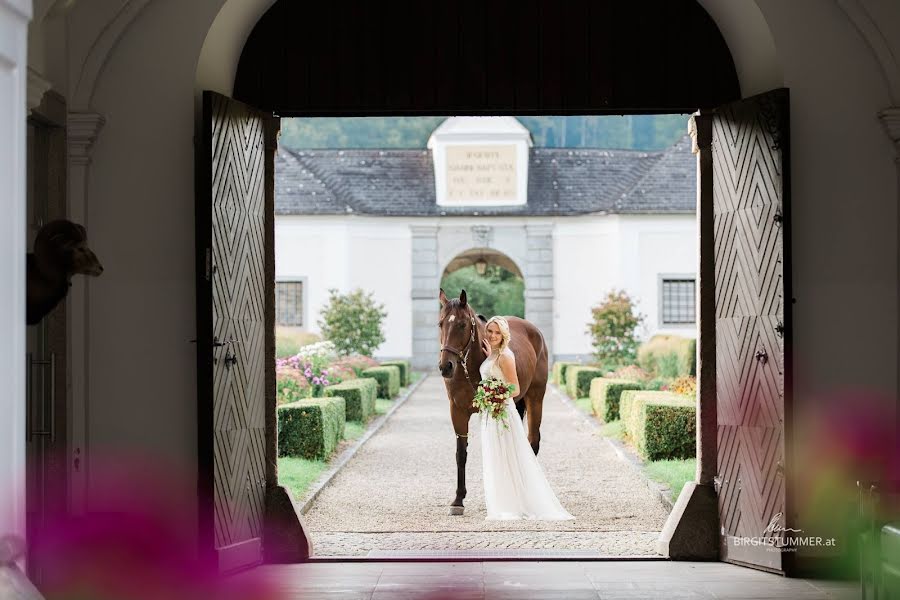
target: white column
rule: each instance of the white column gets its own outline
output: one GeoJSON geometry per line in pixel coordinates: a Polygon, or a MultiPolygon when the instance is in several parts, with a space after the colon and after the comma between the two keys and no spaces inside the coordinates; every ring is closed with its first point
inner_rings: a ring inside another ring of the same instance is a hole
{"type": "Polygon", "coordinates": [[[25,319],[25,255],[27,250],[26,229],[26,90],[28,24],[31,18],[31,0],[0,0],[0,141],[0,262],[0,536],[11,534],[25,538],[25,319]]]}
{"type": "Polygon", "coordinates": [[[549,351],[549,360],[553,363],[554,349],[553,335],[554,299],[553,246],[553,224],[526,225],[527,255],[525,269],[525,318],[537,326],[542,332],[549,351]]]}
{"type": "Polygon", "coordinates": [[[439,298],[440,276],[438,272],[437,247],[437,226],[411,226],[412,291],[413,325],[413,338],[411,367],[423,370],[436,369],[438,360],[439,346],[437,323],[439,311],[439,298]]]}
{"type": "MultiPolygon", "coordinates": [[[[86,503],[88,474],[87,454],[90,443],[88,421],[90,404],[89,371],[89,282],[87,277],[74,277],[66,302],[68,335],[67,339],[68,375],[67,388],[69,392],[70,406],[68,459],[70,511],[74,514],[83,514],[87,509],[86,503]]],[[[87,112],[72,112],[67,115],[68,171],[68,199],[67,214],[69,219],[84,226],[91,235],[88,220],[88,180],[91,150],[105,119],[99,114],[87,112]]]]}

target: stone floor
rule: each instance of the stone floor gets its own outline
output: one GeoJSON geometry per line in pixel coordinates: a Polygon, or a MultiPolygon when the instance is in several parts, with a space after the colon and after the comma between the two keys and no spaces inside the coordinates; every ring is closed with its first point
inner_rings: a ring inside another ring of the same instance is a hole
{"type": "Polygon", "coordinates": [[[563,506],[577,518],[573,521],[485,521],[482,475],[478,416],[471,418],[467,481],[466,511],[464,516],[449,516],[448,507],[456,486],[455,439],[449,417],[449,403],[441,377],[429,375],[406,401],[318,495],[304,518],[312,534],[316,556],[362,556],[382,550],[550,549],[591,550],[607,556],[657,556],[655,543],[668,515],[656,488],[631,464],[619,458],[612,446],[586,421],[585,416],[555,389],[548,390],[545,400],[539,461],[563,506]]]}
{"type": "Polygon", "coordinates": [[[777,575],[723,563],[676,562],[665,560],[645,560],[623,561],[612,560],[587,562],[548,561],[411,563],[407,562],[341,562],[288,565],[268,565],[234,578],[260,577],[276,589],[278,599],[304,598],[445,600],[456,599],[623,599],[728,599],[855,600],[860,597],[858,583],[785,578],[777,575]]]}

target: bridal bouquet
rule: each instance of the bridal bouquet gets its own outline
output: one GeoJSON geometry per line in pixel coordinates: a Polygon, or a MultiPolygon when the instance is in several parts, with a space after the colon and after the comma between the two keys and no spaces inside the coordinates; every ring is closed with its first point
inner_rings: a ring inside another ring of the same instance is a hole
{"type": "Polygon", "coordinates": [[[485,412],[493,419],[501,421],[504,427],[508,429],[506,402],[507,399],[512,397],[516,389],[515,385],[505,383],[497,378],[489,378],[479,382],[473,401],[473,407],[478,408],[480,412],[485,412]]]}

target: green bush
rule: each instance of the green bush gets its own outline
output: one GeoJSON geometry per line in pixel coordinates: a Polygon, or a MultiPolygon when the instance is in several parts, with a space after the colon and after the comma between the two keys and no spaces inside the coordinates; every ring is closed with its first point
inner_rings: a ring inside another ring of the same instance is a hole
{"type": "Polygon", "coordinates": [[[440,287],[449,298],[457,297],[463,288],[467,291],[469,303],[476,312],[489,316],[496,315],[517,316],[524,319],[524,280],[519,276],[498,265],[488,264],[484,274],[478,274],[474,266],[465,266],[446,275],[441,279],[440,287]]]}
{"type": "Polygon", "coordinates": [[[336,289],[330,289],[328,303],[322,310],[320,319],[318,323],[324,337],[333,343],[337,351],[342,355],[349,355],[355,353],[371,357],[373,352],[385,339],[382,329],[382,323],[387,314],[384,310],[384,305],[375,303],[372,293],[365,293],[361,288],[346,294],[339,294],[336,289]]]}
{"type": "Polygon", "coordinates": [[[620,399],[624,390],[642,390],[642,385],[638,382],[621,379],[612,379],[599,377],[592,380],[589,394],[593,413],[605,422],[610,423],[620,419],[620,399]]]}
{"type": "Polygon", "coordinates": [[[597,363],[611,369],[633,363],[639,343],[636,336],[637,329],[644,320],[644,315],[637,313],[634,302],[626,292],[622,291],[610,291],[601,303],[591,308],[592,320],[588,323],[587,331],[591,337],[594,349],[594,358],[597,363]]]}
{"type": "Polygon", "coordinates": [[[342,397],[308,399],[282,405],[277,408],[277,433],[279,457],[288,456],[324,460],[330,456],[343,436],[346,419],[346,405],[342,397]]]}
{"type": "Polygon", "coordinates": [[[377,397],[389,399],[396,397],[399,393],[400,383],[400,369],[396,366],[381,366],[365,369],[362,373],[362,377],[366,377],[371,378],[377,381],[377,397]]]}
{"type": "Polygon", "coordinates": [[[357,421],[365,423],[375,412],[375,405],[377,389],[377,382],[371,378],[347,380],[338,384],[325,387],[325,397],[343,397],[345,401],[347,421],[357,421]]]}
{"type": "Polygon", "coordinates": [[[593,366],[585,365],[568,368],[566,376],[566,389],[569,396],[574,399],[588,397],[590,392],[591,379],[604,376],[604,371],[593,366]]]}
{"type": "Polygon", "coordinates": [[[672,379],[682,376],[696,376],[696,339],[672,335],[656,335],[639,347],[637,354],[638,364],[646,371],[657,377],[672,379]]]}
{"type": "Polygon", "coordinates": [[[625,430],[641,456],[648,461],[691,458],[696,456],[696,402],[668,392],[628,391],[622,393],[620,410],[625,430]]]}
{"type": "Polygon", "coordinates": [[[562,374],[564,369],[572,365],[576,365],[580,363],[572,361],[558,361],[553,364],[551,375],[551,382],[558,385],[563,385],[563,381],[562,374]]]}
{"type": "Polygon", "coordinates": [[[395,366],[399,368],[400,374],[400,387],[407,387],[410,383],[410,366],[409,361],[403,360],[395,360],[393,361],[388,361],[382,362],[380,366],[395,366]]]}
{"type": "Polygon", "coordinates": [[[321,337],[314,333],[303,331],[297,327],[276,326],[276,358],[285,358],[296,355],[301,347],[317,342],[321,341],[321,337]]]}
{"type": "Polygon", "coordinates": [[[559,374],[559,380],[558,384],[565,389],[567,382],[566,376],[570,368],[578,366],[584,366],[583,363],[577,362],[565,362],[561,364],[559,374]]]}

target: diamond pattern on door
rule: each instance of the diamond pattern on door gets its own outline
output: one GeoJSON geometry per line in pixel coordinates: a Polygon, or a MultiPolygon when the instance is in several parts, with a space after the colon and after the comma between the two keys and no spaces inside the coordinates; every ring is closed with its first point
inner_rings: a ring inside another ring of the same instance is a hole
{"type": "Polygon", "coordinates": [[[226,97],[206,91],[204,98],[204,150],[198,187],[198,297],[198,381],[200,433],[201,492],[209,495],[206,514],[202,514],[201,543],[216,548],[222,566],[224,551],[236,557],[226,563],[259,561],[265,508],[266,404],[266,229],[274,215],[267,215],[266,122],[267,116],[226,97]]]}
{"type": "Polygon", "coordinates": [[[740,544],[739,537],[762,538],[772,535],[765,530],[775,515],[785,512],[784,448],[785,426],[785,241],[784,236],[786,200],[784,186],[787,128],[787,90],[778,90],[716,109],[712,122],[713,215],[715,251],[716,367],[717,384],[719,506],[722,559],[778,570],[782,570],[782,552],[769,547],[740,544]]]}

